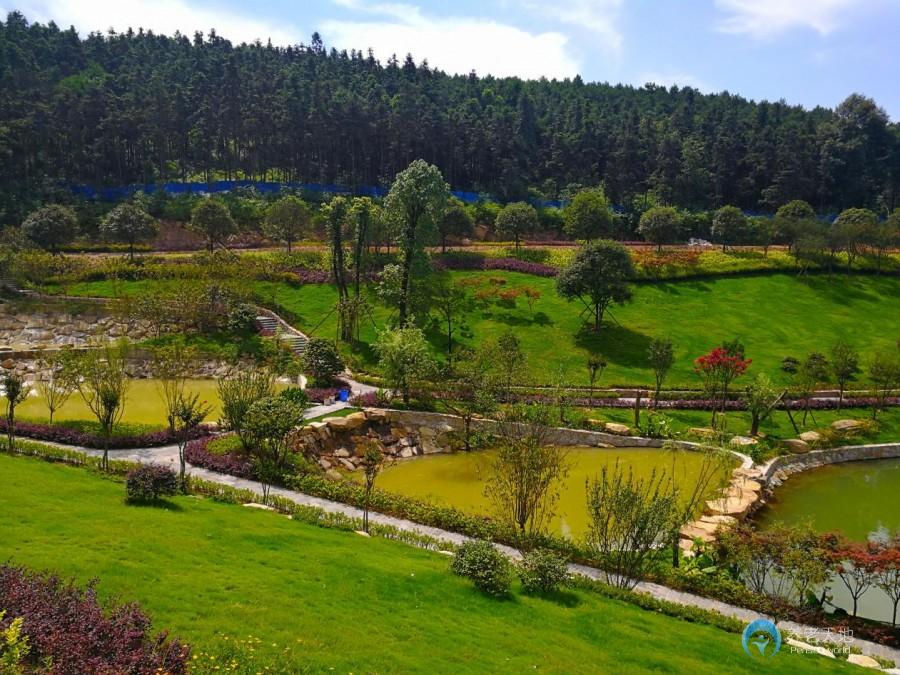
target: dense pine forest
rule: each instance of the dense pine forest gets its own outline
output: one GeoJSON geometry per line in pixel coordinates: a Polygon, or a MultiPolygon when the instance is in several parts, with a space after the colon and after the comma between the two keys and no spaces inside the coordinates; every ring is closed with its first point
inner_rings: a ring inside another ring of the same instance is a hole
{"type": "Polygon", "coordinates": [[[477,74],[450,76],[410,56],[381,63],[368,52],[329,50],[315,34],[309,44],[282,48],[263,44],[235,45],[214,33],[165,36],[139,30],[79,37],[75,30],[39,24],[12,12],[0,29],[0,217],[12,223],[70,183],[106,185],[229,178],[384,186],[413,159],[422,158],[437,165],[453,188],[488,193],[502,201],[526,197],[565,198],[580,186],[603,184],[612,202],[626,206],[652,193],[654,200],[690,209],[708,209],[731,203],[749,211],[770,212],[791,199],[804,199],[824,214],[864,205],[885,214],[900,203],[900,129],[872,100],[853,94],[835,109],[806,109],[781,102],[753,102],[727,92],[708,96],[690,88],[635,87],[573,81],[528,81],[477,74]]]}

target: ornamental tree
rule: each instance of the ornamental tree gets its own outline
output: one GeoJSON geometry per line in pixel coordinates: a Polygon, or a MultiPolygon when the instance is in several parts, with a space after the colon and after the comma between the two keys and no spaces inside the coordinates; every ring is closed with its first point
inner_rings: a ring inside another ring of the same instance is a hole
{"type": "Polygon", "coordinates": [[[57,252],[59,246],[69,243],[74,239],[77,233],[77,219],[75,213],[70,208],[56,204],[52,204],[40,208],[30,214],[22,223],[21,228],[26,237],[40,247],[54,253],[57,252]]]}
{"type": "Polygon", "coordinates": [[[417,385],[428,378],[435,370],[436,365],[423,331],[415,327],[410,327],[380,332],[374,347],[379,359],[379,364],[386,382],[395,393],[399,392],[405,405],[409,404],[411,393],[417,385]]]}
{"type": "Polygon", "coordinates": [[[781,206],[775,214],[775,229],[778,236],[789,241],[789,250],[793,251],[796,242],[819,228],[815,212],[809,204],[802,200],[794,200],[781,206]]]}
{"type": "Polygon", "coordinates": [[[223,245],[227,237],[237,232],[237,226],[231,215],[227,205],[219,199],[211,198],[203,198],[198,201],[191,211],[191,229],[202,235],[206,238],[208,251],[212,252],[216,244],[223,245]]]}
{"type": "Polygon", "coordinates": [[[714,213],[712,224],[712,234],[718,238],[722,243],[722,250],[725,251],[727,245],[732,245],[739,241],[746,234],[747,220],[743,213],[738,207],[732,206],[723,206],[714,213]]]}
{"type": "Polygon", "coordinates": [[[457,198],[451,197],[437,225],[441,243],[441,251],[446,252],[446,242],[448,236],[461,237],[468,237],[472,235],[474,228],[474,224],[470,215],[463,202],[457,198]]]}
{"type": "Polygon", "coordinates": [[[586,244],[578,253],[570,264],[560,272],[557,278],[557,293],[568,300],[579,299],[592,318],[593,331],[599,333],[605,312],[612,303],[623,304],[632,297],[630,282],[635,273],[629,252],[622,246],[612,241],[603,240],[586,244]]]}
{"type": "Polygon", "coordinates": [[[293,242],[301,238],[309,226],[311,219],[310,209],[303,200],[293,195],[288,195],[279,199],[271,205],[266,213],[263,223],[263,232],[270,239],[284,243],[288,253],[290,253],[293,242]]]}
{"type": "Polygon", "coordinates": [[[109,212],[100,224],[100,232],[104,238],[128,244],[129,248],[129,258],[133,260],[135,243],[149,239],[158,233],[158,222],[135,201],[127,201],[119,204],[109,212]]]}
{"type": "Polygon", "coordinates": [[[716,425],[718,411],[724,414],[728,393],[728,389],[732,382],[746,372],[752,360],[743,358],[743,354],[730,350],[725,346],[718,346],[708,353],[697,358],[694,363],[695,372],[703,379],[704,390],[711,399],[718,402],[714,406],[711,423],[714,429],[716,425]]]}
{"type": "Polygon", "coordinates": [[[506,205],[497,216],[494,227],[499,235],[512,237],[515,243],[515,249],[518,254],[521,236],[537,230],[539,226],[539,220],[537,212],[534,207],[525,202],[515,202],[506,205]]]}
{"type": "Polygon", "coordinates": [[[650,208],[641,215],[637,231],[648,241],[657,244],[659,252],[663,245],[676,243],[680,237],[683,219],[680,213],[674,207],[662,206],[656,206],[650,208]]]}
{"type": "Polygon", "coordinates": [[[670,338],[658,338],[651,340],[648,349],[648,362],[654,374],[655,381],[654,398],[653,397],[654,406],[658,405],[661,388],[666,377],[674,364],[675,359],[674,348],[674,344],[670,338]]]}
{"type": "Polygon", "coordinates": [[[850,272],[854,260],[859,254],[864,246],[870,242],[878,224],[878,217],[872,210],[860,208],[850,208],[841,212],[830,228],[828,238],[833,250],[843,250],[847,257],[847,271],[850,272]]]}
{"type": "Polygon", "coordinates": [[[875,563],[875,585],[888,596],[892,604],[892,626],[897,627],[898,604],[900,606],[900,537],[895,537],[890,543],[878,545],[877,556],[875,563]]]}
{"type": "Polygon", "coordinates": [[[334,343],[323,338],[314,337],[310,339],[302,357],[302,366],[304,370],[312,379],[317,386],[330,386],[335,376],[343,372],[345,365],[334,343]]]}
{"type": "Polygon", "coordinates": [[[8,442],[8,451],[14,452],[15,424],[15,410],[17,406],[26,401],[30,393],[30,387],[19,377],[14,372],[8,372],[0,381],[0,385],[3,389],[3,395],[6,399],[7,404],[6,417],[6,427],[8,442]]]}
{"type": "Polygon", "coordinates": [[[839,389],[839,395],[838,410],[842,406],[845,390],[848,383],[855,381],[860,371],[859,362],[859,354],[852,346],[842,341],[840,341],[832,347],[830,365],[834,378],[838,385],[839,389]]]}
{"type": "Polygon", "coordinates": [[[564,211],[564,230],[570,237],[589,241],[602,237],[608,237],[612,235],[613,227],[613,218],[609,202],[602,188],[583,190],[577,193],[566,207],[564,211]]]}
{"type": "Polygon", "coordinates": [[[384,202],[385,214],[394,224],[398,232],[397,244],[400,250],[401,278],[399,308],[399,327],[407,328],[409,320],[409,300],[414,259],[432,238],[437,224],[443,214],[449,195],[449,188],[437,167],[418,158],[397,175],[384,202]]]}
{"type": "Polygon", "coordinates": [[[868,543],[864,544],[853,542],[840,545],[833,554],[835,572],[847,589],[853,601],[852,617],[857,617],[858,601],[876,582],[878,563],[878,557],[868,543]]]}
{"type": "Polygon", "coordinates": [[[245,424],[245,430],[250,439],[248,450],[254,461],[254,471],[262,485],[263,503],[267,504],[271,484],[282,479],[288,467],[292,451],[288,442],[288,433],[303,423],[303,411],[302,407],[286,397],[270,396],[256,401],[248,408],[245,424]]]}

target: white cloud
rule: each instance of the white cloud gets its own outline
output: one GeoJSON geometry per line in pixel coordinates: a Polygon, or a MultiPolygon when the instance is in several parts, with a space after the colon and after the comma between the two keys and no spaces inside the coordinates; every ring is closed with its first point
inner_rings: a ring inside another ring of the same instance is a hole
{"type": "Polygon", "coordinates": [[[529,10],[549,20],[554,20],[589,30],[599,36],[602,41],[599,46],[616,56],[620,56],[623,44],[623,37],[618,25],[620,11],[623,5],[623,0],[572,0],[551,4],[546,2],[533,0],[524,0],[523,4],[529,10]]]}
{"type": "Polygon", "coordinates": [[[283,45],[294,44],[300,41],[299,32],[288,26],[274,24],[237,11],[228,10],[221,7],[208,8],[191,4],[184,0],[48,0],[21,0],[17,7],[29,20],[46,22],[51,20],[64,29],[72,25],[83,34],[97,30],[105,32],[109,27],[121,32],[128,28],[141,28],[170,35],[177,30],[191,37],[196,30],[207,33],[214,27],[217,34],[234,42],[251,42],[258,39],[265,43],[270,37],[274,44],[283,45]]]}
{"type": "Polygon", "coordinates": [[[840,26],[843,16],[848,10],[856,9],[865,4],[871,4],[866,0],[715,0],[716,7],[728,14],[717,26],[720,31],[727,33],[748,35],[754,38],[761,39],[772,37],[792,29],[801,28],[813,30],[826,37],[840,26]]]}
{"type": "Polygon", "coordinates": [[[691,87],[705,93],[713,93],[715,88],[706,82],[692,75],[685,73],[673,73],[669,72],[665,73],[653,71],[645,71],[638,76],[637,81],[641,86],[648,83],[651,83],[668,88],[672,86],[685,87],[691,87]]]}
{"type": "Polygon", "coordinates": [[[401,58],[410,52],[418,63],[426,58],[431,66],[452,73],[467,73],[474,69],[482,75],[559,78],[572,77],[578,73],[579,65],[567,51],[568,37],[558,32],[531,33],[490,19],[426,15],[416,6],[401,4],[364,4],[358,0],[335,0],[336,4],[373,16],[373,20],[327,20],[320,27],[327,43],[342,48],[373,49],[377,57],[384,59],[395,53],[401,58]]]}

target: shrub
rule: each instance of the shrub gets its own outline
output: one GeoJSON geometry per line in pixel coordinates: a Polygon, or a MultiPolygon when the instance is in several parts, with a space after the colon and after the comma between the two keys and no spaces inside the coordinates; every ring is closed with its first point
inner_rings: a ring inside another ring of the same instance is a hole
{"type": "Polygon", "coordinates": [[[548,593],[567,583],[569,575],[566,560],[558,554],[550,550],[542,549],[535,549],[524,554],[522,559],[518,566],[518,574],[524,589],[528,593],[548,593]]]}
{"type": "Polygon", "coordinates": [[[279,392],[278,396],[284,398],[301,407],[306,407],[309,402],[309,396],[304,390],[298,387],[287,387],[279,392]]]}
{"type": "MultiPolygon", "coordinates": [[[[92,427],[99,429],[95,421],[90,425],[66,421],[51,425],[16,421],[15,430],[17,435],[39,440],[75,446],[99,449],[105,447],[101,433],[85,430],[92,427]]],[[[125,449],[155,447],[173,444],[179,439],[173,431],[166,429],[157,431],[128,434],[116,434],[109,438],[109,449],[125,449]]],[[[192,439],[208,436],[212,430],[204,424],[188,432],[192,439]]],[[[6,421],[0,418],[0,431],[6,432],[6,421]]]]}
{"type": "Polygon", "coordinates": [[[213,439],[206,437],[188,443],[185,449],[185,458],[188,463],[201,468],[242,478],[253,478],[252,465],[248,457],[238,452],[209,451],[208,446],[213,439]]]}
{"type": "Polygon", "coordinates": [[[6,617],[0,624],[0,630],[14,618],[22,618],[23,631],[30,647],[26,665],[32,666],[36,672],[43,672],[42,664],[52,663],[51,672],[63,675],[87,673],[146,673],[163,672],[176,675],[186,673],[190,648],[163,633],[156,635],[150,633],[151,621],[136,604],[115,605],[105,611],[98,599],[93,583],[84,588],[80,588],[55,576],[5,564],[0,566],[0,605],[5,609],[6,617]]]}
{"type": "Polygon", "coordinates": [[[334,377],[342,372],[345,366],[333,342],[322,338],[313,337],[308,343],[302,358],[302,366],[312,379],[314,384],[320,386],[326,386],[330,385],[334,377]]]}
{"type": "Polygon", "coordinates": [[[130,502],[140,502],[155,501],[161,497],[175,495],[177,488],[177,482],[175,472],[169,467],[156,464],[147,464],[134,469],[127,474],[126,481],[126,499],[130,502]]]}
{"type": "Polygon", "coordinates": [[[239,453],[243,451],[243,446],[240,438],[236,434],[227,433],[212,438],[205,444],[208,451],[212,454],[221,455],[225,455],[233,453],[239,453]]]}
{"type": "Polygon", "coordinates": [[[464,542],[457,550],[451,564],[451,571],[456,574],[470,579],[478,589],[490,596],[501,597],[508,593],[511,585],[511,573],[510,564],[506,557],[489,542],[480,540],[464,542]]]}

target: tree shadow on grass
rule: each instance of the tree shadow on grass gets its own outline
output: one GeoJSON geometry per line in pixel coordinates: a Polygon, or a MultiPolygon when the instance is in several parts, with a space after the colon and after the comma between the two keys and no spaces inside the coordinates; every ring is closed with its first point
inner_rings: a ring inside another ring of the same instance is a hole
{"type": "Polygon", "coordinates": [[[589,352],[603,355],[609,362],[620,366],[637,367],[647,367],[647,354],[652,337],[646,335],[610,321],[604,320],[600,332],[594,332],[590,326],[584,325],[575,336],[575,345],[589,352]]]}
{"type": "Polygon", "coordinates": [[[534,592],[529,594],[530,597],[548,601],[567,608],[573,608],[579,606],[582,602],[580,597],[574,592],[561,589],[545,592],[534,592]]]}
{"type": "Polygon", "coordinates": [[[125,503],[128,506],[143,508],[155,509],[173,512],[181,512],[184,510],[182,506],[176,503],[163,499],[155,499],[157,500],[133,501],[126,500],[125,503]]]}
{"type": "Polygon", "coordinates": [[[863,288],[860,281],[851,276],[834,274],[835,275],[818,275],[801,277],[800,281],[813,291],[824,297],[830,302],[842,305],[850,305],[857,301],[876,302],[882,299],[878,294],[863,288]]]}
{"type": "Polygon", "coordinates": [[[494,322],[504,324],[510,326],[522,326],[524,327],[537,325],[542,326],[550,326],[555,323],[545,312],[537,312],[534,316],[530,317],[522,316],[517,316],[507,313],[499,313],[491,315],[489,319],[494,322]]]}

